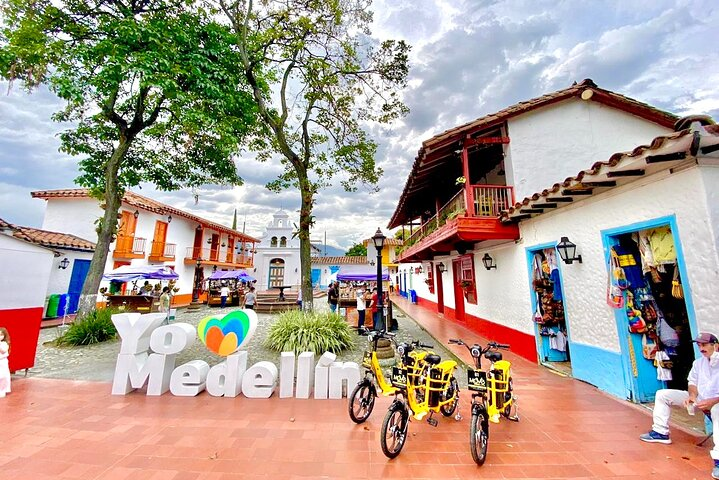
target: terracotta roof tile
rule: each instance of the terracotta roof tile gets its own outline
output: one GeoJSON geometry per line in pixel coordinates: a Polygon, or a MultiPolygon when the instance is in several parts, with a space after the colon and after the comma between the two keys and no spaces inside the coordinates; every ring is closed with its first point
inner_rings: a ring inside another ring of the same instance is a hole
{"type": "MultiPolygon", "coordinates": [[[[384,242],[385,247],[386,246],[399,246],[403,245],[403,241],[401,239],[397,239],[392,237],[387,237],[384,242]]],[[[363,240],[363,244],[365,245],[369,244],[373,244],[373,242],[371,238],[363,240]]]]}
{"type": "MultiPolygon", "coordinates": [[[[561,192],[591,189],[594,195],[600,187],[603,190],[635,181],[635,177],[624,177],[611,174],[618,172],[633,170],[642,170],[649,173],[653,173],[671,168],[682,162],[695,156],[699,153],[708,154],[719,150],[719,125],[713,124],[693,128],[654,138],[650,144],[638,146],[630,152],[619,152],[612,155],[606,161],[596,162],[588,169],[580,171],[578,174],[521,200],[500,215],[500,219],[504,222],[516,221],[525,217],[515,218],[528,213],[522,213],[522,208],[532,208],[535,203],[552,203],[552,196],[566,196],[561,192]],[[614,182],[615,186],[593,187],[592,183],[609,181],[614,182]],[[653,156],[655,160],[660,156],[664,159],[660,162],[651,162],[653,156]]],[[[584,197],[588,197],[593,195],[582,195],[577,201],[584,197]]],[[[541,215],[535,213],[530,216],[541,215]]],[[[559,203],[557,207],[564,205],[559,203]]]]}
{"type": "MultiPolygon", "coordinates": [[[[140,195],[127,190],[123,198],[123,202],[134,207],[162,215],[171,215],[185,218],[198,223],[205,227],[229,234],[249,242],[260,242],[260,240],[232,229],[187,212],[140,195]]],[[[90,198],[88,189],[60,189],[54,190],[35,191],[31,193],[33,198],[90,198]]]]}
{"type": "Polygon", "coordinates": [[[73,235],[68,234],[37,229],[31,227],[15,226],[14,236],[18,238],[22,238],[39,245],[51,248],[62,248],[94,252],[96,244],[92,242],[73,235]]]}
{"type": "Polygon", "coordinates": [[[311,264],[329,264],[333,265],[338,264],[368,264],[366,257],[362,256],[333,256],[322,257],[315,256],[311,257],[311,264]]]}

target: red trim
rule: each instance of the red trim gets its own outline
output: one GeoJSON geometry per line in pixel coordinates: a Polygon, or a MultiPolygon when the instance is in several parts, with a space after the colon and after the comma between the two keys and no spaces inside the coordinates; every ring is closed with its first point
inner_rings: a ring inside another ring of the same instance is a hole
{"type": "MultiPolygon", "coordinates": [[[[506,343],[511,345],[511,352],[516,354],[532,362],[538,362],[537,346],[535,336],[477,317],[465,312],[464,317],[464,321],[458,321],[455,314],[455,310],[445,305],[443,316],[448,320],[464,326],[483,337],[501,343],[506,343]]],[[[418,296],[418,305],[433,312],[437,312],[437,304],[430,300],[418,296]]]]}
{"type": "Polygon", "coordinates": [[[32,308],[10,309],[0,310],[0,326],[7,328],[11,340],[10,345],[9,368],[11,372],[34,367],[36,351],[43,312],[43,307],[30,307],[32,308]]]}

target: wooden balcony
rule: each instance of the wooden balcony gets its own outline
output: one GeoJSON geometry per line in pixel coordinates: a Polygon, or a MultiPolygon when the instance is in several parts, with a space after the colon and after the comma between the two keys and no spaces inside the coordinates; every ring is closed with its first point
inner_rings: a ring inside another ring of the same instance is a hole
{"type": "Polygon", "coordinates": [[[124,235],[118,235],[116,242],[115,249],[113,253],[113,259],[125,259],[144,258],[145,254],[145,250],[146,238],[124,235]]]}
{"type": "Polygon", "coordinates": [[[174,261],[175,259],[176,244],[169,243],[156,241],[153,240],[151,246],[151,251],[148,260],[158,262],[174,261]]]}
{"type": "Polygon", "coordinates": [[[222,267],[249,268],[254,266],[252,252],[232,253],[227,247],[219,247],[215,249],[211,248],[203,248],[187,247],[184,263],[188,264],[197,262],[198,260],[204,265],[214,265],[222,267]]]}
{"type": "Polygon", "coordinates": [[[516,224],[502,224],[499,220],[499,213],[513,204],[513,190],[512,186],[488,185],[469,185],[461,190],[439,209],[437,213],[419,227],[405,242],[405,247],[399,256],[399,261],[411,261],[427,259],[439,254],[447,254],[453,250],[468,250],[475,243],[487,240],[516,240],[520,235],[516,224]],[[466,205],[467,198],[471,199],[473,208],[467,209],[466,205]]]}

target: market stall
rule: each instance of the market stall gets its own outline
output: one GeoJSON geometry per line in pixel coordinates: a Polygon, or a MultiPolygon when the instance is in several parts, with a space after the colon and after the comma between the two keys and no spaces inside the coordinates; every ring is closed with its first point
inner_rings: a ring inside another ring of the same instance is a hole
{"type": "MultiPolygon", "coordinates": [[[[356,325],[357,321],[356,307],[358,290],[369,291],[376,287],[377,279],[377,267],[369,265],[343,265],[337,273],[337,279],[340,283],[339,304],[340,309],[344,309],[345,318],[352,324],[356,325]]],[[[386,267],[382,267],[382,284],[384,293],[388,295],[389,275],[389,269],[386,267]]],[[[384,316],[387,326],[392,318],[391,305],[387,298],[384,316]]],[[[370,312],[366,313],[365,325],[371,325],[372,323],[370,312]]]]}
{"type": "Polygon", "coordinates": [[[237,306],[243,304],[244,300],[244,295],[248,285],[256,279],[243,270],[235,270],[233,271],[215,271],[208,279],[209,283],[208,294],[208,305],[212,306],[221,304],[221,297],[220,293],[223,286],[227,286],[230,291],[230,295],[227,300],[228,304],[237,306]]]}
{"type": "Polygon", "coordinates": [[[126,311],[146,312],[156,312],[159,308],[159,297],[162,289],[156,287],[163,281],[171,281],[179,279],[179,275],[167,266],[137,265],[139,266],[124,265],[103,275],[103,280],[111,282],[111,286],[129,282],[133,282],[133,287],[130,294],[109,294],[105,296],[108,306],[122,309],[126,311]],[[158,280],[157,284],[148,289],[142,287],[150,285],[149,280],[158,280]],[[138,289],[137,284],[141,279],[146,283],[138,289]]]}

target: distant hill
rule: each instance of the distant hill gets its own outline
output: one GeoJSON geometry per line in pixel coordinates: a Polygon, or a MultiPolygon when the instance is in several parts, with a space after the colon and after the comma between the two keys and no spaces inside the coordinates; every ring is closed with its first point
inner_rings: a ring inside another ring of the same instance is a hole
{"type": "Polygon", "coordinates": [[[346,251],[337,247],[332,246],[328,245],[313,243],[312,245],[317,248],[321,252],[319,254],[315,254],[315,252],[312,252],[313,255],[324,256],[345,256],[346,251]]]}

